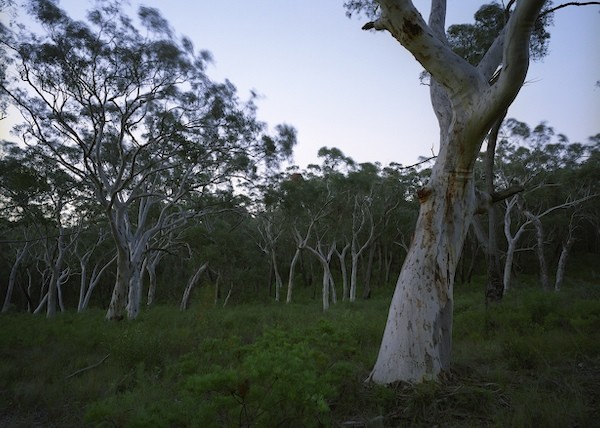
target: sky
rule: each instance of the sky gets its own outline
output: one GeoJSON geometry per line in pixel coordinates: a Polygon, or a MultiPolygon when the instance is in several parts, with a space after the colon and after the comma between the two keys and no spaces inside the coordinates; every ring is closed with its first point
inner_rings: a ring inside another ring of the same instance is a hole
{"type": "MultiPolygon", "coordinates": [[[[258,105],[258,117],[272,128],[278,123],[288,123],[298,130],[298,143],[295,149],[294,163],[302,168],[311,163],[321,163],[316,154],[322,146],[336,147],[357,162],[380,162],[383,166],[393,162],[409,165],[418,161],[420,156],[436,155],[439,130],[430,104],[428,87],[421,85],[418,78],[422,68],[404,48],[386,32],[361,31],[365,18],[346,18],[342,0],[218,0],[131,0],[132,10],[141,4],[159,9],[178,35],[190,37],[196,48],[211,51],[214,60],[207,73],[216,81],[228,79],[237,87],[240,98],[247,99],[252,90],[261,95],[258,105]]],[[[600,6],[566,7],[555,14],[549,54],[542,62],[531,64],[526,83],[507,115],[534,126],[543,121],[568,137],[573,142],[586,142],[589,136],[600,133],[600,88],[595,83],[600,80],[600,6]]],[[[484,1],[475,0],[448,1],[447,25],[473,22],[473,14],[484,1]]],[[[82,18],[89,2],[82,0],[62,0],[58,3],[74,17],[82,18]]],[[[414,4],[427,19],[429,0],[415,0],[414,4]]],[[[0,138],[6,138],[9,119],[0,122],[0,138]]]]}

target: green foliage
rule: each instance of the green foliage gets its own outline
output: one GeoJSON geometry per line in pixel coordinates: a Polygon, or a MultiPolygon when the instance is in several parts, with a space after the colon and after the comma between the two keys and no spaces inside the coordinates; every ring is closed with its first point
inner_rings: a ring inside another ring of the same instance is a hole
{"type": "Polygon", "coordinates": [[[335,394],[335,385],[346,373],[347,367],[342,364],[331,364],[327,355],[311,347],[307,338],[295,338],[279,330],[269,330],[253,344],[236,351],[244,355],[236,369],[212,367],[210,373],[200,376],[191,376],[186,385],[198,405],[198,420],[214,421],[215,426],[231,426],[233,421],[239,420],[242,426],[257,426],[276,425],[297,426],[318,425],[329,411],[328,400],[335,394]]]}
{"type": "Polygon", "coordinates": [[[600,350],[598,344],[600,302],[597,287],[586,282],[559,293],[545,293],[533,288],[511,290],[502,303],[485,309],[480,287],[457,287],[455,299],[454,370],[440,381],[413,385],[401,384],[384,387],[364,383],[376,355],[387,312],[388,298],[339,304],[324,315],[315,304],[266,305],[248,304],[223,308],[202,304],[182,313],[171,307],[156,307],[141,314],[134,323],[107,323],[100,309],[83,314],[59,314],[53,321],[25,314],[1,315],[0,359],[12,363],[0,365],[0,374],[5,386],[0,392],[0,415],[7,426],[192,427],[229,426],[337,426],[351,422],[359,426],[591,426],[597,418],[600,377],[600,350]]]}

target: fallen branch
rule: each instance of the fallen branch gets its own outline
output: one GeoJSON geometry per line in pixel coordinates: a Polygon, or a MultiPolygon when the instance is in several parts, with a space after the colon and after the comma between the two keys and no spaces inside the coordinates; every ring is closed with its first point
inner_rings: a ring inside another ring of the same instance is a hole
{"type": "Polygon", "coordinates": [[[84,372],[90,370],[99,366],[111,355],[109,354],[108,354],[98,362],[94,364],[84,368],[80,369],[65,377],[65,381],[84,372]]]}

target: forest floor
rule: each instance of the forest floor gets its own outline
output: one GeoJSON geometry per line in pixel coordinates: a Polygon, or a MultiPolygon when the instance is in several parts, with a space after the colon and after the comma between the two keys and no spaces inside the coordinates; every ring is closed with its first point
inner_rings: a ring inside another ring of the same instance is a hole
{"type": "Polygon", "coordinates": [[[441,381],[416,385],[400,384],[384,387],[364,383],[376,356],[389,305],[389,294],[351,304],[342,301],[323,314],[316,300],[290,304],[260,303],[214,307],[208,294],[195,296],[197,303],[184,313],[171,306],[160,306],[144,311],[135,322],[106,323],[102,310],[91,310],[85,314],[65,313],[52,320],[26,314],[0,315],[0,427],[240,427],[385,427],[389,426],[458,427],[593,427],[600,421],[600,283],[568,282],[560,293],[541,291],[531,286],[514,287],[501,304],[485,309],[482,286],[477,284],[455,286],[453,371],[441,381]]]}

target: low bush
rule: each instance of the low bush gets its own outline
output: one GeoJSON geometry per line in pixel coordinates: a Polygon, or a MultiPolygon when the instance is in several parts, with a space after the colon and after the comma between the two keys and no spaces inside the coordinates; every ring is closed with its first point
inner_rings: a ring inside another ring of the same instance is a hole
{"type": "Polygon", "coordinates": [[[81,314],[61,314],[52,320],[20,314],[1,315],[0,359],[11,364],[0,364],[0,425],[5,426],[183,427],[290,426],[591,426],[600,416],[600,340],[600,301],[589,297],[596,294],[590,284],[554,294],[532,289],[512,289],[501,304],[485,308],[482,291],[472,287],[456,290],[454,329],[453,370],[444,380],[414,385],[375,386],[364,382],[376,357],[387,314],[388,298],[337,304],[324,314],[316,304],[248,304],[223,308],[202,304],[183,313],[171,307],[157,307],[144,312],[135,322],[107,323],[99,310],[81,314]]]}

